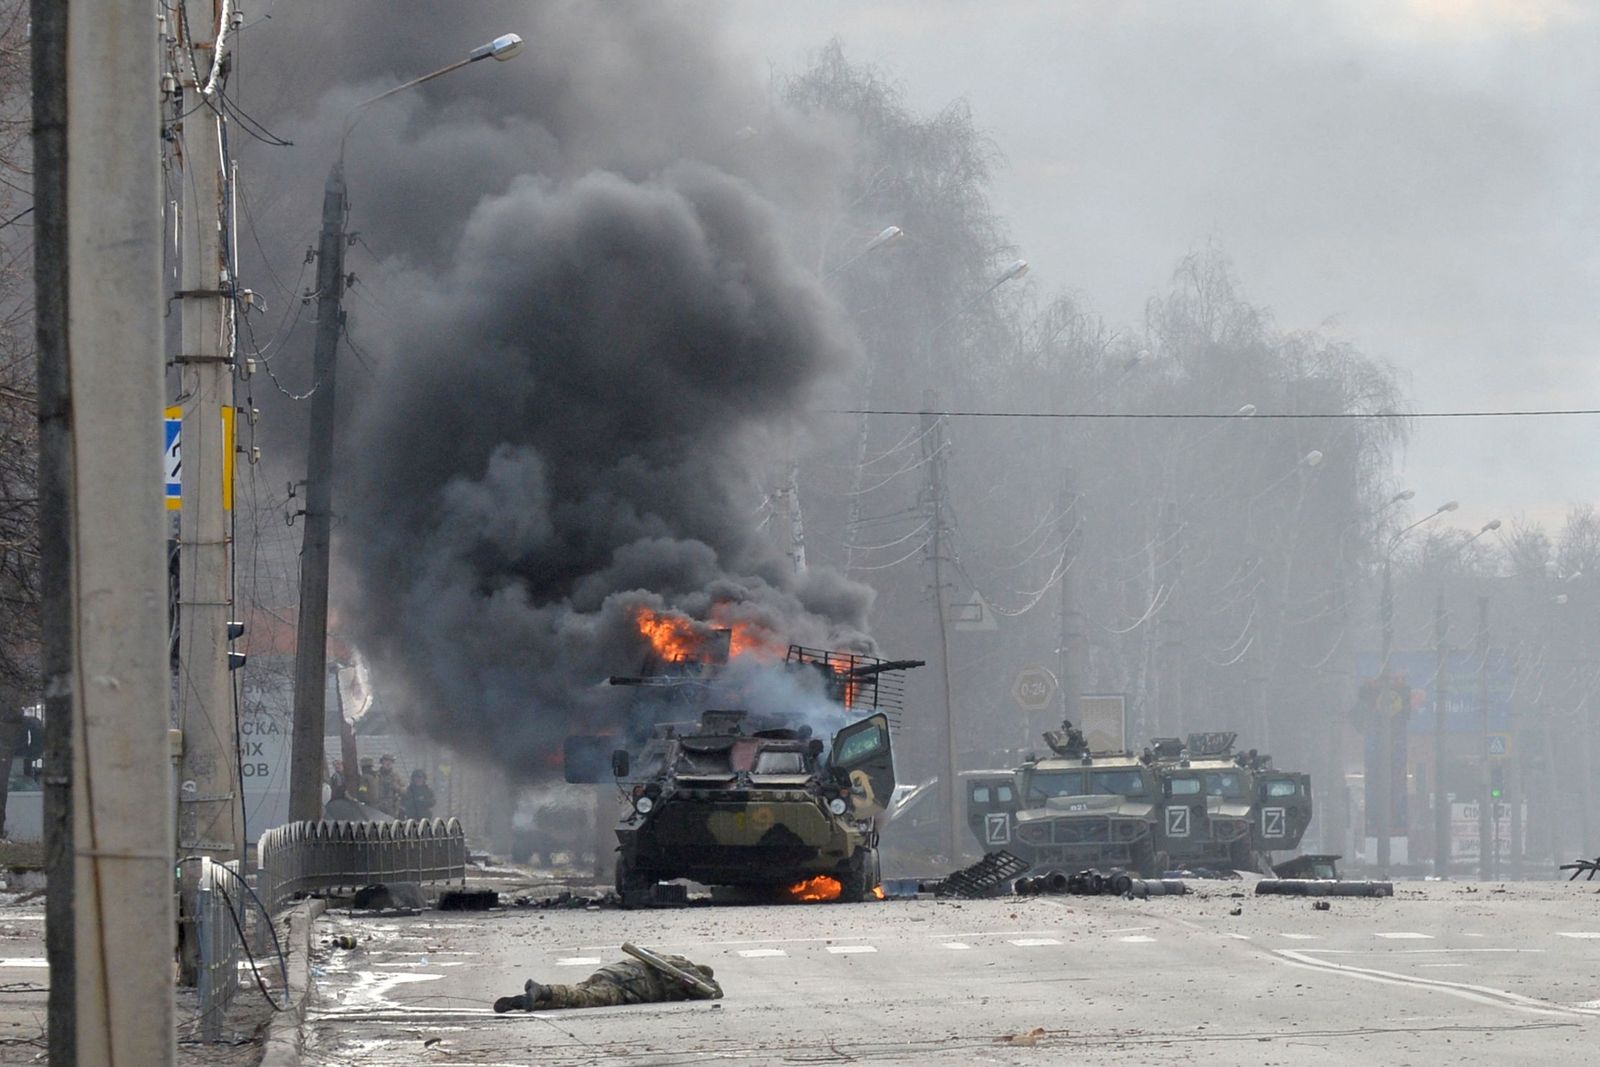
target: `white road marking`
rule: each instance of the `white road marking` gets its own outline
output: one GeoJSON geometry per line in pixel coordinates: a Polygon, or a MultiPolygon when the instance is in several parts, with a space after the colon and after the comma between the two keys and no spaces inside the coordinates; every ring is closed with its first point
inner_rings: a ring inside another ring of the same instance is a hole
{"type": "Polygon", "coordinates": [[[875,953],[878,951],[874,946],[868,945],[829,945],[826,950],[832,954],[848,954],[875,953]]]}
{"type": "Polygon", "coordinates": [[[1556,936],[1575,939],[1600,939],[1600,932],[1587,931],[1563,932],[1557,931],[1556,936]]]}
{"type": "Polygon", "coordinates": [[[1279,935],[1287,939],[1298,940],[1307,940],[1320,939],[1320,935],[1315,935],[1299,933],[1283,933],[1279,935]]]}
{"type": "Polygon", "coordinates": [[[29,957],[27,958],[0,958],[0,968],[48,968],[48,962],[46,958],[38,957],[29,957]]]}
{"type": "Polygon", "coordinates": [[[780,949],[747,949],[738,951],[738,955],[744,958],[762,958],[783,957],[787,956],[787,952],[780,949]]]}
{"type": "Polygon", "coordinates": [[[1592,1017],[1600,1013],[1566,1006],[1486,986],[1426,978],[1375,969],[1358,967],[1317,958],[1312,953],[1279,949],[1274,953],[1293,965],[1312,969],[1329,970],[1360,979],[1378,983],[1432,989],[1474,1002],[1542,1015],[1576,1015],[1592,1017]]]}
{"type": "Polygon", "coordinates": [[[0,909],[0,924],[12,921],[37,921],[42,922],[46,919],[44,913],[31,913],[9,914],[0,909]]]}
{"type": "Polygon", "coordinates": [[[1126,943],[1151,943],[1156,941],[1156,938],[1144,935],[1134,935],[1118,939],[1126,943]]]}
{"type": "Polygon", "coordinates": [[[601,964],[601,959],[597,957],[567,957],[556,960],[556,966],[589,966],[601,964]]]}
{"type": "Polygon", "coordinates": [[[1445,968],[1466,968],[1468,965],[1464,963],[1430,963],[1426,964],[1419,964],[1420,968],[1438,969],[1445,968]]]}
{"type": "Polygon", "coordinates": [[[1417,932],[1376,932],[1374,936],[1384,939],[1398,940],[1409,939],[1413,940],[1422,939],[1433,939],[1433,935],[1417,932]]]}
{"type": "Polygon", "coordinates": [[[968,950],[972,947],[965,943],[959,942],[944,942],[941,947],[952,950],[968,950]]]}
{"type": "Polygon", "coordinates": [[[1136,933],[1155,928],[1152,926],[1138,926],[1140,927],[1119,928],[1106,931],[1108,934],[1131,933],[1136,933]]]}
{"type": "Polygon", "coordinates": [[[1018,939],[1009,939],[1010,944],[1020,947],[1030,947],[1053,946],[1062,944],[1061,940],[1050,938],[1020,938],[1018,939]]]}
{"type": "Polygon", "coordinates": [[[1251,940],[1251,936],[1237,933],[1226,933],[1222,935],[1232,939],[1247,941],[1251,940]]]}
{"type": "Polygon", "coordinates": [[[1486,936],[1486,934],[1474,932],[1466,932],[1462,936],[1474,938],[1482,938],[1486,936]]]}

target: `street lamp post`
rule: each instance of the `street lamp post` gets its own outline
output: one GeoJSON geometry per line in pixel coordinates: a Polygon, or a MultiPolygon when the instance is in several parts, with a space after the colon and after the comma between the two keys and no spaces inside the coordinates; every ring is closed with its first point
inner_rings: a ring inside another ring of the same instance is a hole
{"type": "MultiPolygon", "coordinates": [[[[1447,792],[1444,781],[1444,769],[1446,757],[1446,674],[1448,666],[1448,652],[1446,641],[1448,618],[1445,609],[1444,588],[1442,578],[1436,599],[1435,622],[1436,667],[1434,701],[1433,792],[1434,820],[1434,874],[1441,879],[1449,878],[1451,855],[1451,824],[1447,792]]],[[[1460,554],[1469,545],[1484,535],[1500,528],[1502,522],[1496,519],[1489,522],[1447,554],[1446,559],[1460,554]]],[[[1483,742],[1487,747],[1487,725],[1483,742]]],[[[1483,715],[1486,725],[1487,712],[1485,708],[1483,715]]],[[[1480,650],[1480,655],[1486,656],[1486,650],[1480,650]]]]}
{"type": "MultiPolygon", "coordinates": [[[[1394,762],[1393,727],[1397,711],[1380,691],[1375,709],[1379,735],[1378,754],[1378,779],[1375,790],[1376,808],[1377,865],[1380,875],[1387,876],[1391,862],[1394,762]]],[[[1405,527],[1392,536],[1386,545],[1382,562],[1382,584],[1380,602],[1381,653],[1378,678],[1381,685],[1387,685],[1393,641],[1393,621],[1392,555],[1402,539],[1413,530],[1441,515],[1458,510],[1459,503],[1451,499],[1429,514],[1405,527]]]]}
{"type": "Polygon", "coordinates": [[[345,218],[347,211],[344,159],[346,140],[365,107],[483,59],[508,60],[521,51],[522,39],[510,33],[472,50],[465,58],[360,102],[347,113],[340,139],[339,152],[325,183],[321,232],[317,254],[318,314],[314,354],[314,390],[311,403],[294,684],[289,816],[292,821],[314,821],[321,818],[326,674],[327,615],[333,460],[335,438],[337,346],[344,322],[341,304],[344,282],[345,218]]]}

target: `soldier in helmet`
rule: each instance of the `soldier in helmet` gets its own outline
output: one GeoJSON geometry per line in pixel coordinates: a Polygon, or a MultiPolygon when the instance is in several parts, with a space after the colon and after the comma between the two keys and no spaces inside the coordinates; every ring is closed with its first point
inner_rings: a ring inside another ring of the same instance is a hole
{"type": "Polygon", "coordinates": [[[691,987],[684,982],[637,959],[627,959],[605,966],[577,985],[542,984],[530,979],[525,984],[523,994],[498,998],[493,1006],[496,1013],[573,1008],[597,1007],[696,999],[721,999],[722,993],[710,966],[696,964],[682,956],[662,954],[665,960],[678,968],[700,976],[716,990],[714,994],[691,987]]]}

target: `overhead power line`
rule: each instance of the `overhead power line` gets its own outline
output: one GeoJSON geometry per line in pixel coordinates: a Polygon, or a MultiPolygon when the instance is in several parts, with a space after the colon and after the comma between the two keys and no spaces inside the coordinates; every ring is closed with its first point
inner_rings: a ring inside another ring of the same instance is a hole
{"type": "Polygon", "coordinates": [[[1577,408],[1573,409],[1521,409],[1402,412],[1256,412],[1252,414],[1188,412],[1078,412],[889,409],[825,409],[826,414],[1005,419],[1072,420],[1228,420],[1245,421],[1278,420],[1442,419],[1514,417],[1600,416],[1600,408],[1577,408]]]}

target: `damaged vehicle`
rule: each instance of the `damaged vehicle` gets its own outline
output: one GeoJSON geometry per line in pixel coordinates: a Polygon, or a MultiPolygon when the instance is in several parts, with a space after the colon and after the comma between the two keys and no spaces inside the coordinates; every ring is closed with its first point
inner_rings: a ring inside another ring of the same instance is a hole
{"type": "MultiPolygon", "coordinates": [[[[707,705],[738,700],[741,690],[722,673],[722,661],[674,663],[661,675],[611,679],[611,684],[639,687],[635,719],[654,718],[645,740],[612,752],[609,769],[629,808],[617,828],[616,890],[626,903],[644,898],[658,883],[681,879],[713,887],[735,887],[808,900],[861,900],[878,890],[880,821],[896,792],[891,735],[904,686],[898,675],[921,661],[887,661],[866,655],[790,646],[782,662],[763,669],[796,684],[778,688],[797,695],[759,709],[707,705]]],[[[568,780],[600,780],[580,768],[595,761],[578,757],[600,739],[568,738],[568,780]]]]}
{"type": "Polygon", "coordinates": [[[1150,764],[1129,753],[1091,753],[1082,732],[1068,724],[1044,735],[1053,756],[1027,761],[1011,772],[971,772],[963,776],[967,791],[969,825],[986,851],[1002,847],[1028,861],[1034,869],[1078,869],[1091,866],[1128,868],[1145,877],[1157,877],[1169,864],[1156,823],[1162,786],[1150,764]]]}

